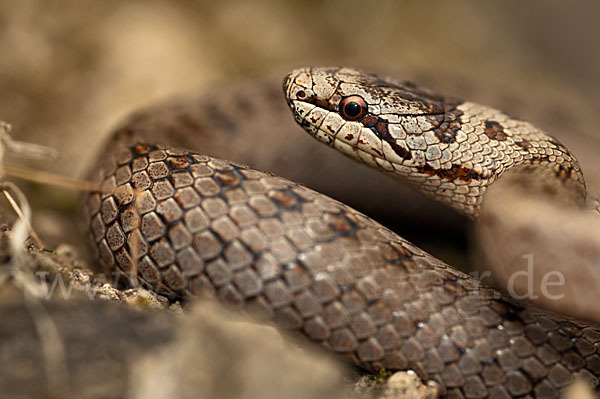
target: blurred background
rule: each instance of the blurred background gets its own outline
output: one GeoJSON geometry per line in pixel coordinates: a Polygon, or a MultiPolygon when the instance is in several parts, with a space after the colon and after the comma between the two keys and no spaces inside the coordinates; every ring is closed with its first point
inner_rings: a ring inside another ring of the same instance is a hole
{"type": "MultiPolygon", "coordinates": [[[[293,67],[312,65],[345,65],[366,69],[417,82],[445,93],[491,105],[537,125],[564,142],[579,157],[591,191],[600,192],[600,111],[600,35],[597,24],[600,2],[593,0],[567,2],[562,0],[434,1],[381,0],[374,2],[352,0],[252,1],[1,0],[0,5],[0,119],[13,124],[13,137],[59,149],[61,157],[55,162],[30,164],[35,168],[81,178],[110,129],[135,109],[179,94],[234,81],[274,75],[282,76],[293,67]]],[[[72,220],[78,197],[71,191],[21,182],[33,203],[38,227],[50,236],[65,232],[60,220],[72,220]]]]}

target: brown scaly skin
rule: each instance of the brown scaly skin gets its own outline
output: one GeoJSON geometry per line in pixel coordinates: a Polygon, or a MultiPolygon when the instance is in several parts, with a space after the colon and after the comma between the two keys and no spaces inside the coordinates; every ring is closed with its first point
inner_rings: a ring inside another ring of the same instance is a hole
{"type": "MultiPolygon", "coordinates": [[[[88,233],[104,266],[136,278],[145,285],[173,297],[184,298],[194,295],[208,295],[275,321],[280,327],[298,332],[367,370],[414,370],[424,379],[439,382],[446,397],[499,398],[535,397],[553,398],[579,375],[597,388],[600,374],[600,328],[518,303],[490,288],[480,286],[477,280],[439,261],[377,223],[345,205],[287,180],[229,162],[152,143],[144,143],[138,138],[120,149],[110,142],[101,164],[95,171],[95,178],[113,188],[109,193],[91,193],[85,200],[83,214],[88,233]]],[[[570,173],[578,177],[579,170],[574,166],[570,173]]],[[[439,112],[436,107],[426,113],[439,112]]]]}

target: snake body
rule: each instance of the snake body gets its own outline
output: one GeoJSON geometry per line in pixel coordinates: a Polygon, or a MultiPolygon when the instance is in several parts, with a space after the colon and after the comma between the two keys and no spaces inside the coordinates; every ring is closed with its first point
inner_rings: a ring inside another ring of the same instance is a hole
{"type": "MultiPolygon", "coordinates": [[[[381,225],[341,203],[288,180],[235,163],[171,147],[168,142],[155,143],[124,128],[111,139],[93,176],[110,190],[92,193],[84,200],[83,215],[90,238],[102,264],[170,297],[212,296],[231,305],[241,307],[288,330],[297,331],[366,370],[415,370],[422,379],[438,381],[446,398],[554,398],[578,376],[598,388],[600,373],[600,328],[515,301],[424,252],[381,225]]],[[[488,185],[520,167],[531,176],[551,178],[570,203],[584,201],[585,185],[576,160],[563,145],[529,125],[482,106],[436,96],[427,91],[347,69],[309,69],[295,70],[284,80],[284,92],[297,121],[310,133],[352,157],[396,175],[472,217],[477,217],[488,185]]]]}

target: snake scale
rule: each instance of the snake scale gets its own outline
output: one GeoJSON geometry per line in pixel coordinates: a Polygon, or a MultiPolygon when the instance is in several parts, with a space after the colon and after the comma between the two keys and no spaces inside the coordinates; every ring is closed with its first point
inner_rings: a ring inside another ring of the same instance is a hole
{"type": "MultiPolygon", "coordinates": [[[[600,373],[600,328],[518,302],[438,260],[371,219],[345,205],[291,181],[232,162],[173,147],[167,141],[170,133],[134,132],[125,128],[117,131],[104,150],[100,165],[94,169],[93,178],[107,189],[87,195],[82,212],[88,235],[102,264],[172,298],[210,296],[274,322],[282,328],[298,332],[367,371],[414,369],[422,379],[438,381],[444,398],[554,398],[578,376],[598,388],[600,373]],[[150,142],[159,136],[164,142],[150,142]]],[[[424,89],[345,68],[307,68],[294,71],[283,80],[287,102],[297,122],[314,137],[353,158],[395,176],[475,219],[480,212],[487,188],[495,181],[522,175],[545,190],[552,183],[571,204],[585,200],[585,185],[577,161],[562,144],[530,125],[483,106],[436,95],[424,89]]],[[[257,150],[269,143],[255,143],[247,139],[257,150]]]]}

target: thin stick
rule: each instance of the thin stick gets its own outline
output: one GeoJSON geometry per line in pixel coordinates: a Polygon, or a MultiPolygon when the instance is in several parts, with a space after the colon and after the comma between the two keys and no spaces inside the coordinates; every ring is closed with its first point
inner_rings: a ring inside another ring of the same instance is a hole
{"type": "Polygon", "coordinates": [[[102,191],[102,187],[100,184],[80,179],[74,178],[34,169],[9,163],[4,163],[4,167],[6,175],[34,182],[83,191],[102,191]]]}
{"type": "Polygon", "coordinates": [[[2,187],[2,192],[5,196],[10,204],[17,215],[26,226],[28,230],[30,236],[34,242],[35,245],[39,248],[44,248],[43,244],[41,240],[29,222],[24,216],[19,206],[12,196],[7,190],[6,188],[2,187]]]}

